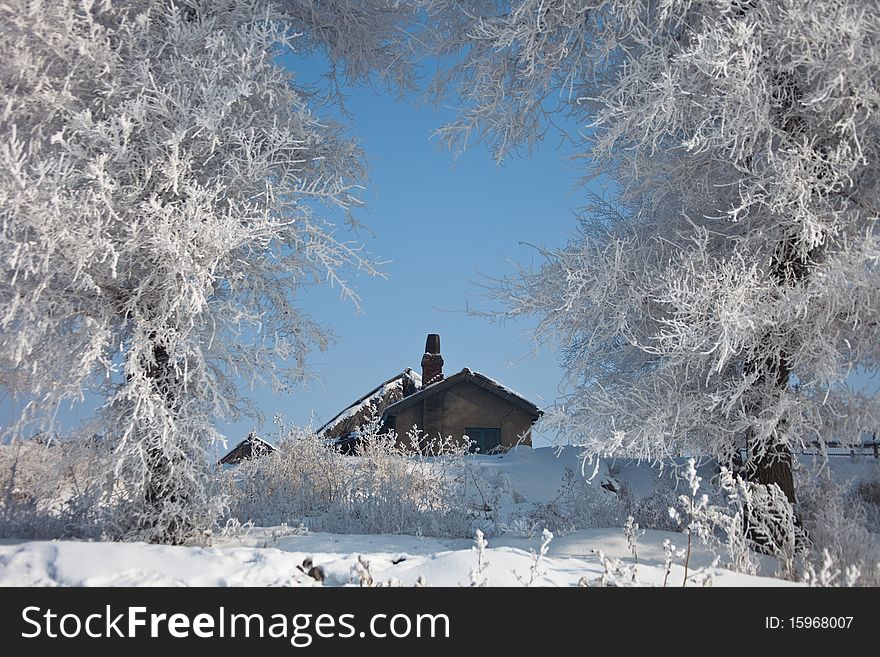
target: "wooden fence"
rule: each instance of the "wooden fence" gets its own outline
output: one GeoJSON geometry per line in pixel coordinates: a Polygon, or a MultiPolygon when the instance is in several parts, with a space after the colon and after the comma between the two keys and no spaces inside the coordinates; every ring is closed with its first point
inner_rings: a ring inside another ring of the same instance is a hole
{"type": "MultiPolygon", "coordinates": [[[[843,457],[862,456],[876,459],[880,457],[880,443],[875,436],[873,439],[855,444],[850,444],[833,441],[824,443],[825,452],[829,458],[834,457],[843,457]]],[[[823,453],[822,446],[818,443],[814,443],[811,448],[803,449],[802,453],[806,455],[820,455],[823,453]]]]}

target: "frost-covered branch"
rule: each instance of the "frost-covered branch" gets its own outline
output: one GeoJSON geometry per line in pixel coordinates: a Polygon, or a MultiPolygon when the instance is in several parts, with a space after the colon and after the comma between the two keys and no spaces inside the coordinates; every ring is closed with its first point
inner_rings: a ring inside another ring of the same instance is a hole
{"type": "Polygon", "coordinates": [[[880,16],[858,0],[743,2],[679,0],[657,4],[631,0],[521,0],[440,5],[441,19],[432,23],[437,49],[453,62],[434,90],[440,96],[456,93],[463,109],[441,135],[457,149],[483,139],[496,157],[541,140],[553,115],[566,114],[580,132],[585,181],[599,174],[609,183],[606,194],[589,193],[577,234],[565,248],[540,251],[541,263],[490,285],[501,309],[489,313],[500,319],[530,314],[538,317],[537,337],[560,347],[568,388],[556,427],[592,455],[622,454],[651,459],[686,453],[709,454],[733,465],[744,452],[751,477],[762,483],[777,482],[791,498],[790,453],[807,444],[857,440],[880,424],[879,399],[848,387],[853,372],[876,377],[880,366],[880,90],[880,16]]]}
{"type": "Polygon", "coordinates": [[[113,530],[117,535],[178,542],[211,523],[221,500],[207,491],[207,447],[217,438],[215,418],[240,416],[246,408],[237,382],[265,382],[278,391],[303,378],[310,349],[327,347],[330,332],[295,306],[302,286],[328,281],[356,302],[356,294],[345,281],[353,269],[377,274],[376,262],[354,241],[339,235],[330,221],[358,206],[367,171],[363,152],[342,127],[317,115],[307,90],[275,58],[285,52],[322,50],[354,80],[376,71],[402,85],[409,69],[392,53],[402,48],[398,25],[412,14],[403,2],[347,2],[158,0],[32,3],[15,0],[0,7],[0,84],[5,89],[0,124],[0,386],[25,398],[23,414],[7,435],[48,426],[61,403],[81,401],[86,390],[105,397],[99,429],[112,437],[116,456],[114,497],[125,509],[113,530]]]}

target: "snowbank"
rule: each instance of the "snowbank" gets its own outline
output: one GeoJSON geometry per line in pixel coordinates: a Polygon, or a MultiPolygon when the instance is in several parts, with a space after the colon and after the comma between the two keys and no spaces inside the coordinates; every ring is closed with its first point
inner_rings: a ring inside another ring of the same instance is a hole
{"type": "MultiPolygon", "coordinates": [[[[257,527],[237,536],[215,536],[212,547],[177,547],[136,543],[0,540],[0,586],[313,586],[319,583],[300,567],[308,558],[323,571],[326,586],[354,585],[352,569],[359,555],[368,561],[374,582],[412,586],[422,576],[429,586],[468,586],[478,559],[470,539],[420,537],[407,535],[337,534],[290,530],[285,527],[257,527]]],[[[667,578],[663,544],[666,539],[683,549],[687,538],[681,533],[650,530],[638,539],[636,564],[621,528],[590,528],[556,535],[540,564],[534,586],[573,586],[583,581],[592,582],[616,568],[620,574],[612,576],[620,584],[631,584],[633,567],[639,584],[681,586],[684,575],[681,558],[676,559],[667,578]]],[[[491,503],[497,507],[501,527],[513,518],[528,516],[527,511],[558,498],[568,471],[576,473],[580,483],[581,463],[575,448],[561,450],[518,448],[505,454],[469,457],[480,479],[494,491],[491,503]]],[[[685,485],[676,481],[674,469],[668,467],[662,475],[644,463],[623,459],[600,460],[593,480],[576,494],[614,499],[623,491],[638,501],[660,490],[677,494],[685,485]]],[[[484,575],[491,586],[518,586],[531,578],[541,528],[519,527],[525,531],[510,530],[498,536],[489,536],[484,575]]],[[[791,585],[783,580],[743,575],[712,566],[713,556],[696,544],[690,563],[690,587],[710,582],[714,586],[791,585]]],[[[877,478],[878,463],[872,460],[833,459],[830,466],[833,479],[857,481],[877,478]]],[[[715,474],[712,464],[704,464],[699,473],[707,481],[715,474]]],[[[766,559],[760,573],[774,573],[775,565],[766,559]]]]}
{"type": "MultiPolygon", "coordinates": [[[[351,572],[359,554],[364,556],[376,583],[390,582],[410,587],[422,576],[429,586],[467,586],[478,559],[469,541],[425,539],[411,536],[306,534],[272,538],[273,529],[258,529],[244,539],[224,539],[211,548],[150,545],[141,543],[115,543],[62,541],[4,542],[0,546],[0,586],[313,586],[319,583],[298,568],[308,557],[325,572],[327,586],[358,585],[351,572]]],[[[544,573],[533,582],[537,586],[576,586],[581,579],[594,580],[605,571],[594,549],[611,557],[626,558],[626,565],[634,565],[622,532],[617,529],[583,530],[555,540],[538,568],[544,573]]],[[[485,576],[490,586],[521,586],[529,580],[536,544],[525,539],[502,537],[485,551],[485,576]]],[[[638,584],[662,586],[665,574],[662,541],[669,538],[679,547],[687,542],[683,535],[649,531],[639,542],[638,584]]],[[[769,578],[748,576],[709,566],[712,558],[698,549],[691,560],[691,572],[701,576],[711,572],[713,586],[785,586],[793,583],[769,578]]],[[[683,575],[682,565],[673,565],[668,584],[681,587],[683,575]]]]}

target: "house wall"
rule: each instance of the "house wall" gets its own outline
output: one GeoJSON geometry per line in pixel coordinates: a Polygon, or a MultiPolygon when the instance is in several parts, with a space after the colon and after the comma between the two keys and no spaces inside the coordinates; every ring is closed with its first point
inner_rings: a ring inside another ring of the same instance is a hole
{"type": "Polygon", "coordinates": [[[501,445],[508,448],[518,444],[531,445],[531,435],[532,417],[520,407],[477,385],[467,381],[463,381],[443,391],[429,396],[421,401],[400,411],[396,416],[396,431],[403,436],[415,424],[429,436],[451,436],[458,438],[464,434],[467,427],[490,428],[501,428],[501,445]],[[519,441],[522,434],[526,437],[519,441]]]}

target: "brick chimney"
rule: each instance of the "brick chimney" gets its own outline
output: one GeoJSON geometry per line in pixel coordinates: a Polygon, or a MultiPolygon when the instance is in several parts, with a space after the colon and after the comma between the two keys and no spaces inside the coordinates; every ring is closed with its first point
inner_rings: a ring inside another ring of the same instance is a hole
{"type": "Polygon", "coordinates": [[[442,380],[443,376],[442,368],[444,361],[440,353],[440,338],[439,334],[429,334],[426,341],[425,352],[421,360],[422,372],[422,388],[442,380]]]}

